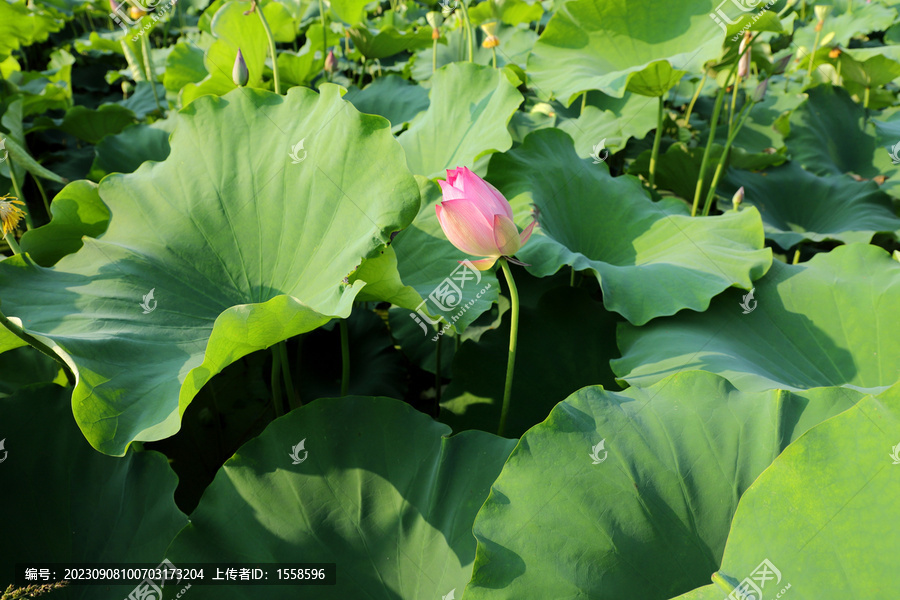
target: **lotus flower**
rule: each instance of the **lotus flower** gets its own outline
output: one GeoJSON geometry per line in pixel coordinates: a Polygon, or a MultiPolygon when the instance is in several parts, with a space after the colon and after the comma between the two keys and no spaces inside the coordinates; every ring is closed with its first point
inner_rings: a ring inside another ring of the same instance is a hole
{"type": "Polygon", "coordinates": [[[439,180],[444,198],[436,207],[437,217],[446,236],[455,247],[470,255],[488,257],[470,262],[479,270],[488,270],[501,257],[511,257],[528,241],[536,222],[532,222],[523,232],[519,232],[514,222],[511,206],[504,196],[493,186],[465,167],[447,170],[447,181],[439,180]]]}

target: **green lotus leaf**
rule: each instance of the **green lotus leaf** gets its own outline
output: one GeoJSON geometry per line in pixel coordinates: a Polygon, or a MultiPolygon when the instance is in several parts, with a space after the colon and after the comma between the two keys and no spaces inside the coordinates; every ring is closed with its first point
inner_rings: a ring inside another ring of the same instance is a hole
{"type": "MultiPolygon", "coordinates": [[[[543,421],[558,402],[581,387],[599,383],[616,388],[615,380],[608,361],[619,354],[614,343],[616,316],[604,310],[598,302],[590,298],[586,290],[566,286],[553,288],[542,294],[534,307],[522,306],[520,315],[517,354],[509,415],[503,435],[517,438],[534,425],[543,421]]],[[[444,392],[439,419],[455,430],[474,429],[496,432],[499,423],[503,394],[505,368],[508,356],[510,316],[506,313],[499,328],[485,332],[478,341],[467,341],[460,346],[453,364],[453,379],[444,392]]],[[[517,273],[517,284],[525,283],[517,273]]]]}
{"type": "Polygon", "coordinates": [[[176,93],[189,83],[197,83],[204,79],[208,73],[204,63],[204,51],[194,43],[181,42],[174,45],[167,57],[163,76],[163,80],[166,90],[176,93]]]}
{"type": "MultiPolygon", "coordinates": [[[[881,191],[875,182],[858,182],[846,175],[817,176],[803,169],[794,162],[780,167],[760,172],[730,170],[726,181],[720,188],[729,198],[740,186],[745,188],[744,205],[756,207],[760,211],[767,237],[783,248],[788,249],[805,240],[813,241],[836,240],[846,243],[869,242],[876,232],[894,232],[900,230],[900,220],[896,216],[890,196],[881,191]]],[[[719,205],[722,210],[731,209],[729,201],[719,205]]]]}
{"type": "Polygon", "coordinates": [[[180,93],[180,99],[184,107],[200,96],[209,94],[224,95],[237,87],[232,79],[232,71],[238,49],[240,49],[249,71],[248,88],[266,88],[262,78],[268,50],[266,35],[259,18],[254,14],[243,14],[251,8],[251,3],[240,0],[233,0],[223,4],[212,19],[212,33],[216,38],[204,55],[204,64],[208,75],[198,83],[186,83],[180,93]]]}
{"type": "Polygon", "coordinates": [[[51,11],[39,6],[33,6],[25,0],[13,2],[4,1],[0,6],[0,61],[4,60],[14,51],[22,47],[47,40],[49,34],[61,30],[64,25],[64,20],[53,15],[51,11]]]}
{"type": "Polygon", "coordinates": [[[180,417],[193,396],[210,377],[241,356],[349,314],[352,301],[364,283],[345,286],[341,280],[388,241],[390,233],[410,224],[420,203],[415,179],[405,170],[402,150],[390,134],[387,120],[360,114],[341,98],[338,86],[324,85],[320,95],[306,88],[292,88],[285,97],[257,90],[239,89],[223,98],[207,97],[181,111],[166,162],[143,164],[134,174],[107,176],[98,189],[112,216],[108,231],[99,239],[85,238],[83,249],[60,260],[53,269],[42,269],[22,254],[0,263],[0,287],[3,313],[21,318],[23,327],[36,338],[54,341],[75,362],[80,377],[73,395],[73,411],[89,442],[103,452],[121,455],[132,440],[158,440],[177,432],[180,417]],[[302,162],[293,163],[291,153],[301,139],[305,143],[302,162]]]}
{"type": "Polygon", "coordinates": [[[399,140],[406,153],[409,168],[413,173],[433,178],[444,174],[446,169],[473,165],[475,160],[484,154],[507,150],[513,144],[506,125],[524,98],[503,73],[493,68],[467,63],[454,63],[440,69],[433,75],[429,109],[412,121],[408,130],[399,136],[399,140]]]}
{"type": "MultiPolygon", "coordinates": [[[[598,4],[593,0],[572,0],[558,8],[538,41],[528,62],[528,71],[536,87],[554,94],[568,106],[582,92],[596,89],[615,97],[622,97],[630,85],[647,92],[651,86],[655,95],[663,80],[650,72],[659,68],[653,64],[664,60],[673,69],[691,72],[699,71],[704,63],[719,56],[725,32],[711,17],[717,3],[712,0],[687,0],[674,4],[667,0],[617,0],[598,4]]],[[[729,19],[737,19],[742,13],[729,4],[723,11],[734,10],[729,19]]]]}
{"type": "MultiPolygon", "coordinates": [[[[245,444],[220,470],[185,528],[173,542],[167,554],[173,563],[238,561],[289,562],[300,560],[337,563],[337,585],[305,587],[304,597],[323,599],[367,598],[389,600],[414,600],[445,597],[454,589],[458,598],[469,578],[476,547],[471,525],[493,482],[516,442],[481,432],[464,432],[449,438],[450,429],[395,399],[352,396],[315,401],[273,422],[259,437],[245,444]]],[[[297,597],[294,587],[225,586],[213,589],[219,598],[244,598],[249,595],[277,600],[297,597]]]]}
{"type": "Polygon", "coordinates": [[[685,203],[672,199],[652,202],[636,178],[629,176],[612,178],[605,163],[597,164],[576,155],[571,138],[557,129],[543,129],[530,134],[521,147],[492,157],[487,177],[510,201],[520,227],[530,222],[531,203],[536,206],[539,227],[516,257],[529,264],[528,271],[540,277],[549,276],[568,264],[578,271],[589,270],[600,282],[606,308],[619,313],[638,326],[658,316],[669,315],[683,309],[706,310],[712,297],[734,285],[750,290],[752,281],[762,276],[771,264],[771,251],[763,248],[763,229],[758,213],[754,209],[710,218],[691,218],[685,203]]]}
{"type": "Polygon", "coordinates": [[[387,75],[379,78],[361,90],[357,88],[352,88],[344,95],[344,99],[353,103],[360,112],[384,116],[391,122],[392,128],[396,131],[429,107],[428,91],[424,88],[414,84],[396,75],[387,75]]]}
{"type": "MultiPolygon", "coordinates": [[[[881,3],[855,2],[852,10],[839,14],[832,13],[825,18],[820,34],[820,39],[833,34],[832,40],[828,44],[834,47],[847,47],[852,38],[865,36],[865,34],[886,30],[894,23],[897,17],[897,11],[893,8],[886,7],[881,3]]],[[[793,35],[793,43],[798,47],[808,49],[802,56],[806,57],[813,45],[816,36],[815,27],[817,21],[814,17],[807,26],[798,29],[793,35]]],[[[823,2],[820,4],[831,4],[834,2],[823,2]]]]}
{"type": "Polygon", "coordinates": [[[331,12],[335,14],[340,20],[349,25],[355,25],[361,22],[365,19],[366,13],[365,6],[369,4],[369,0],[332,0],[330,3],[331,12]]]}
{"type": "Polygon", "coordinates": [[[0,327],[0,353],[1,353],[27,345],[27,343],[4,327],[0,327]]]}
{"type": "Polygon", "coordinates": [[[604,96],[595,102],[594,97],[600,95],[596,93],[589,94],[589,103],[576,119],[568,119],[561,122],[559,128],[567,133],[573,138],[578,155],[583,158],[590,156],[595,146],[605,140],[604,148],[614,152],[623,149],[630,138],[642,139],[657,126],[657,116],[658,106],[656,100],[628,92],[620,99],[604,96]]]}
{"type": "Polygon", "coordinates": [[[101,199],[97,190],[97,185],[88,181],[81,180],[68,184],[53,200],[51,204],[52,221],[46,225],[25,232],[20,241],[21,248],[38,264],[45,267],[53,265],[65,255],[74,253],[83,246],[82,236],[97,237],[105,231],[108,225],[110,216],[108,209],[101,199]]]}
{"type": "Polygon", "coordinates": [[[491,0],[486,2],[482,2],[469,8],[469,17],[474,27],[486,22],[498,20],[502,23],[509,25],[525,24],[541,20],[544,13],[544,9],[541,3],[533,0],[491,0]]]}
{"type": "Polygon", "coordinates": [[[865,178],[871,178],[882,173],[873,164],[876,148],[875,139],[864,130],[866,116],[863,108],[852,100],[845,89],[828,85],[820,85],[808,90],[808,99],[793,112],[790,118],[790,134],[786,137],[785,142],[793,160],[808,170],[819,175],[833,175],[853,173],[865,178]]]}
{"type": "Polygon", "coordinates": [[[129,125],[135,122],[135,115],[132,111],[117,104],[103,104],[96,110],[81,106],[75,106],[67,110],[60,127],[63,131],[91,144],[96,144],[107,135],[119,133],[129,125]]]}
{"type": "Polygon", "coordinates": [[[621,599],[664,600],[709,582],[721,559],[732,518],[742,494],[788,444],[812,426],[852,406],[863,394],[836,388],[795,393],[776,390],[753,393],[738,392],[727,380],[710,373],[694,371],[676,374],[650,387],[611,392],[597,386],[583,388],[556,406],[545,421],[526,432],[508,460],[475,521],[474,531],[478,542],[473,577],[465,592],[466,600],[525,598],[621,599]]]}
{"type": "MultiPolygon", "coordinates": [[[[524,70],[529,55],[538,37],[534,30],[523,25],[516,27],[499,26],[496,33],[501,45],[496,48],[497,66],[502,69],[507,65],[514,65],[524,70]]],[[[468,58],[468,47],[464,27],[448,30],[444,27],[438,44],[436,65],[438,70],[449,64],[466,62],[468,58]]],[[[414,79],[421,82],[429,80],[433,76],[432,64],[433,50],[431,47],[415,52],[416,59],[410,63],[410,73],[414,79]]],[[[492,67],[494,53],[489,49],[477,44],[474,49],[473,63],[492,67]]],[[[540,94],[540,90],[534,90],[540,94]]]]}
{"type": "Polygon", "coordinates": [[[366,59],[381,59],[389,57],[404,51],[433,46],[431,27],[421,27],[416,31],[401,31],[392,26],[379,30],[361,26],[349,29],[348,33],[356,48],[366,59]]]}
{"type": "Polygon", "coordinates": [[[97,182],[109,173],[131,173],[147,160],[160,161],[165,160],[170,151],[169,136],[174,125],[172,118],[164,121],[157,121],[151,125],[139,124],[127,128],[119,134],[105,137],[95,148],[95,158],[88,176],[97,182]]]}
{"type": "MultiPolygon", "coordinates": [[[[9,397],[0,399],[6,455],[0,474],[5,496],[0,505],[11,517],[4,522],[4,538],[16,542],[0,544],[0,591],[14,582],[13,566],[19,563],[159,563],[164,557],[167,546],[187,522],[187,518],[176,506],[172,495],[178,482],[164,456],[155,452],[129,452],[123,459],[104,456],[90,447],[73,421],[68,391],[51,383],[26,387],[9,397]],[[14,498],[14,509],[8,502],[14,498]]],[[[120,600],[128,596],[135,585],[122,586],[74,586],[50,596],[75,599],[120,600]]]]}
{"type": "MultiPolygon", "coordinates": [[[[60,366],[53,359],[28,345],[5,352],[0,351],[0,371],[3,375],[0,379],[0,398],[13,394],[21,388],[25,386],[50,382],[65,386],[67,382],[65,374],[61,372],[60,366]]],[[[0,350],[3,346],[3,340],[0,340],[0,350]]]]}
{"type": "Polygon", "coordinates": [[[776,260],[767,276],[757,282],[752,298],[742,298],[742,292],[731,291],[714,300],[704,315],[684,314],[652,323],[639,329],[625,324],[617,332],[622,358],[611,361],[616,375],[633,385],[648,385],[682,369],[701,369],[724,375],[741,390],[756,391],[776,388],[794,390],[838,385],[876,393],[900,380],[900,367],[895,359],[900,353],[900,323],[894,315],[900,296],[900,266],[885,250],[865,244],[850,244],[816,255],[807,262],[791,266],[776,260]]]}
{"type": "Polygon", "coordinates": [[[900,63],[880,54],[874,56],[864,61],[858,61],[845,52],[839,56],[841,77],[844,86],[850,94],[854,94],[863,99],[867,88],[870,92],[884,86],[900,76],[900,63]]]}
{"type": "MultiPolygon", "coordinates": [[[[721,599],[734,584],[750,579],[769,599],[781,595],[801,599],[838,597],[869,598],[889,597],[898,581],[894,552],[900,533],[900,523],[894,518],[900,483],[895,471],[900,461],[900,386],[896,385],[876,397],[868,396],[846,411],[814,427],[787,448],[744,494],[736,510],[720,570],[714,575],[721,599]]],[[[706,598],[700,591],[682,596],[683,600],[706,598]]]]}

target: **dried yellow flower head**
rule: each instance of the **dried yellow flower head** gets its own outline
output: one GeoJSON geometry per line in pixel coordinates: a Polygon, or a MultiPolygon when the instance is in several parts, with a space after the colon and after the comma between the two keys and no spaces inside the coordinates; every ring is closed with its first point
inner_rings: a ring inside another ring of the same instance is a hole
{"type": "Polygon", "coordinates": [[[495,34],[498,23],[496,22],[492,22],[481,25],[481,28],[486,36],[481,45],[485,48],[494,48],[500,45],[500,40],[495,34]]]}
{"type": "Polygon", "coordinates": [[[15,205],[25,206],[23,202],[7,194],[0,198],[0,227],[4,236],[15,230],[19,222],[25,215],[24,211],[15,205]]]}

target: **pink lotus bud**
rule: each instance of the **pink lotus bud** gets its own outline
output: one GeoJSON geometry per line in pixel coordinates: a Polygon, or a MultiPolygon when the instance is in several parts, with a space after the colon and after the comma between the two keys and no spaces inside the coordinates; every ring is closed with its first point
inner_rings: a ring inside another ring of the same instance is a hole
{"type": "Polygon", "coordinates": [[[337,61],[335,56],[333,50],[329,50],[324,63],[324,70],[329,73],[331,73],[335,71],[337,65],[337,61]]]}
{"type": "Polygon", "coordinates": [[[732,200],[733,206],[734,211],[738,211],[741,204],[745,196],[745,191],[742,185],[733,196],[732,200]]]}
{"type": "Polygon", "coordinates": [[[537,222],[532,222],[523,232],[519,232],[514,222],[510,204],[496,188],[465,167],[447,171],[447,181],[439,180],[444,198],[436,207],[437,216],[444,233],[452,244],[466,254],[488,257],[470,262],[479,270],[488,270],[502,256],[511,257],[527,242],[537,222]]]}
{"type": "Polygon", "coordinates": [[[247,66],[240,49],[238,49],[232,72],[233,82],[238,86],[245,86],[249,79],[249,72],[247,66]]]}

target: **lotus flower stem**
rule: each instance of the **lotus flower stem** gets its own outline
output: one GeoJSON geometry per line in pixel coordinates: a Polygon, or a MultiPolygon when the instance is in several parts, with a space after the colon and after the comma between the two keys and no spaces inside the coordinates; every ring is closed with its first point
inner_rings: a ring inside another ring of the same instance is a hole
{"type": "Polygon", "coordinates": [[[468,44],[468,62],[474,62],[474,35],[468,13],[467,8],[467,0],[460,0],[460,4],[463,14],[467,37],[468,44]]]}
{"type": "Polygon", "coordinates": [[[162,108],[156,87],[154,73],[152,66],[148,36],[148,35],[141,36],[142,51],[147,82],[149,82],[154,99],[158,110],[160,111],[161,115],[165,115],[165,111],[162,108]]]}
{"type": "MultiPolygon", "coordinates": [[[[326,14],[324,6],[323,0],[318,0],[323,32],[323,62],[326,58],[327,54],[327,39],[326,18],[326,14]]],[[[346,50],[344,56],[347,56],[346,50]]]]}
{"type": "Polygon", "coordinates": [[[701,163],[692,206],[691,216],[696,216],[700,198],[705,178],[705,174],[708,160],[714,140],[718,121],[724,100],[725,90],[725,86],[719,90],[710,122],[710,127],[709,138],[703,156],[701,163]]]}
{"type": "Polygon", "coordinates": [[[20,327],[0,313],[0,325],[4,326],[12,333],[39,351],[52,359],[58,363],[63,371],[70,385],[76,385],[76,380],[75,375],[67,363],[47,345],[32,336],[26,332],[20,327]]]}
{"type": "Polygon", "coordinates": [[[696,102],[708,78],[708,74],[705,70],[703,76],[700,83],[693,96],[685,114],[685,123],[689,126],[689,120],[696,102]]]}
{"type": "Polygon", "coordinates": [[[583,115],[584,111],[586,107],[587,94],[586,90],[582,95],[582,100],[581,104],[580,115],[583,115]]]}
{"type": "Polygon", "coordinates": [[[650,160],[649,171],[649,185],[652,190],[655,186],[655,174],[661,140],[664,120],[664,96],[659,96],[658,120],[657,127],[654,138],[650,160]]]}
{"type": "Polygon", "coordinates": [[[511,316],[509,352],[500,420],[497,435],[503,437],[505,429],[509,410],[516,354],[519,311],[519,299],[517,289],[506,257],[500,257],[500,265],[506,278],[510,294],[511,304],[510,312],[511,316]]]}
{"type": "Polygon", "coordinates": [[[286,341],[280,341],[277,345],[286,394],[288,398],[289,405],[292,409],[304,405],[297,395],[294,387],[290,370],[290,362],[288,357],[286,341]]]}
{"type": "MultiPolygon", "coordinates": [[[[269,25],[263,13],[262,8],[257,4],[256,0],[254,0],[252,5],[259,18],[264,29],[267,40],[272,61],[272,66],[274,82],[274,90],[276,94],[280,94],[280,81],[275,43],[273,35],[269,25]]],[[[323,39],[326,38],[324,27],[324,13],[323,16],[323,39]]],[[[326,55],[323,54],[323,61],[326,55]]]]}
{"type": "Polygon", "coordinates": [[[10,232],[4,236],[4,240],[6,241],[14,255],[22,252],[20,247],[16,241],[14,236],[14,232],[10,232]]]}
{"type": "Polygon", "coordinates": [[[442,380],[441,373],[441,345],[443,336],[438,336],[438,339],[436,343],[435,356],[435,373],[436,407],[439,407],[441,399],[441,384],[442,380]]]}
{"type": "Polygon", "coordinates": [[[281,376],[280,371],[282,367],[281,362],[281,356],[276,345],[272,347],[272,357],[271,384],[273,405],[276,418],[283,416],[284,412],[280,380],[281,376]]]}
{"type": "Polygon", "coordinates": [[[21,190],[14,172],[12,156],[8,155],[7,162],[10,173],[13,190],[15,198],[22,201],[22,212],[24,212],[24,218],[26,226],[26,230],[31,230],[33,227],[33,222],[24,197],[21,190]]]}
{"type": "Polygon", "coordinates": [[[733,131],[729,136],[720,158],[704,204],[702,215],[708,216],[719,180],[724,169],[724,166],[727,161],[730,150],[734,141],[749,115],[755,102],[748,101],[742,110],[741,117],[733,131]]]}
{"type": "Polygon", "coordinates": [[[42,198],[48,217],[51,217],[50,203],[46,193],[38,177],[33,176],[33,180],[37,187],[42,198]]]}
{"type": "Polygon", "coordinates": [[[341,385],[341,390],[340,395],[344,396],[348,395],[350,371],[350,361],[348,329],[346,319],[341,319],[339,323],[341,342],[342,368],[341,385]]]}
{"type": "Polygon", "coordinates": [[[433,67],[432,73],[434,74],[436,70],[437,49],[438,41],[436,38],[433,41],[432,68],[433,67]]]}

